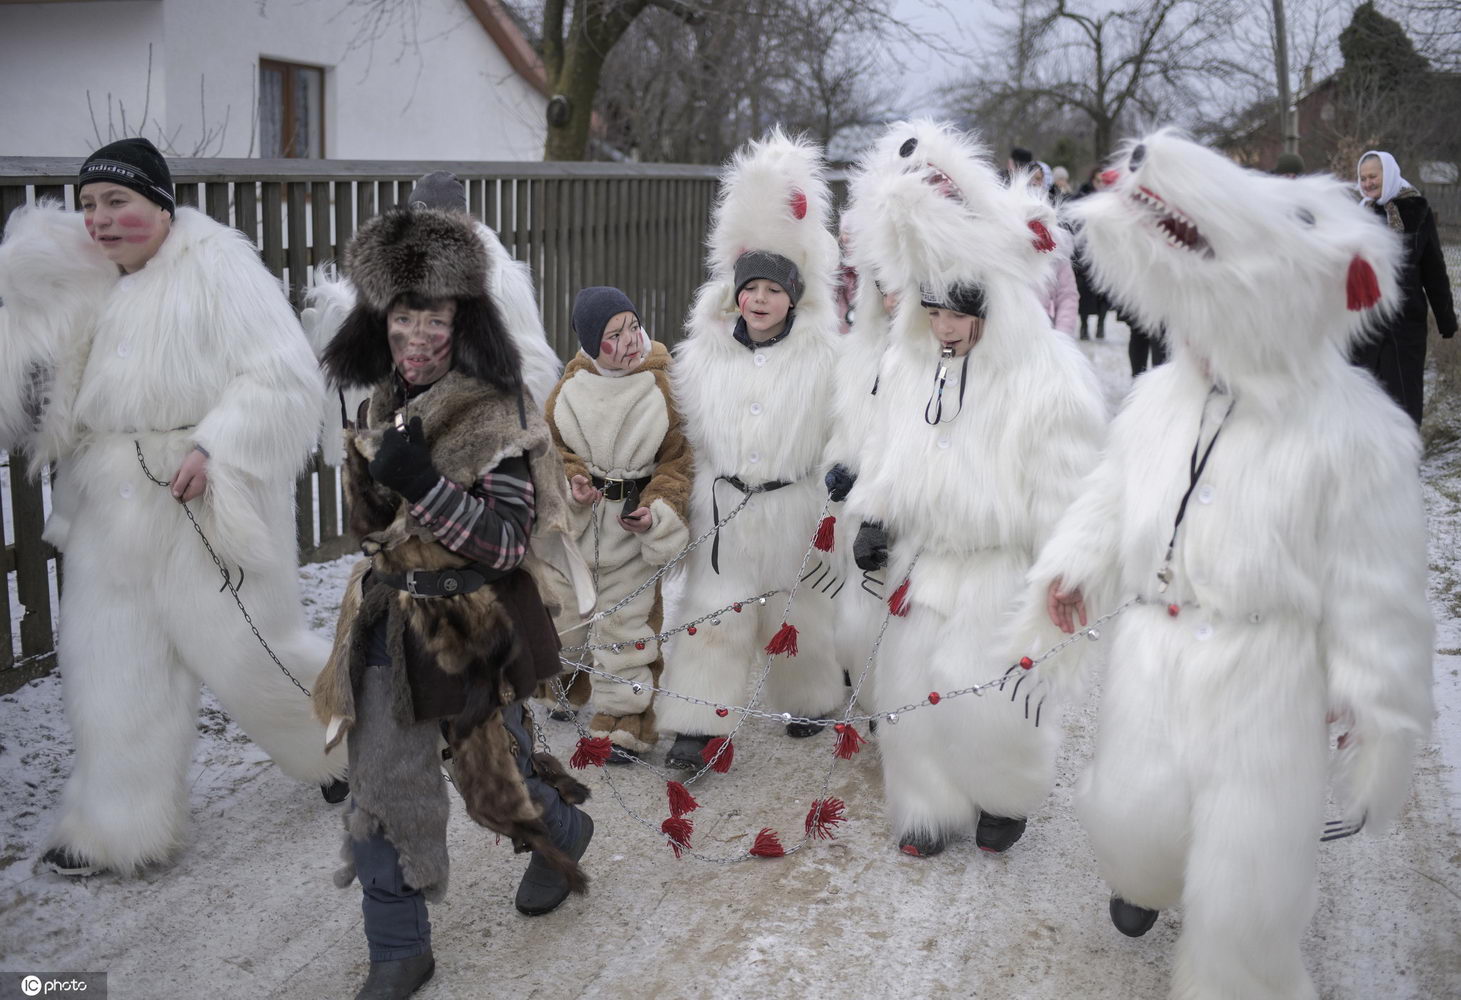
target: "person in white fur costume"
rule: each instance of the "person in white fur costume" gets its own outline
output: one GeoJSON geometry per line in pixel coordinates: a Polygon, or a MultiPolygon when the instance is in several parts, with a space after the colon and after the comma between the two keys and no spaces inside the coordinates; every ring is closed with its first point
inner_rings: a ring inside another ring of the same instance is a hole
{"type": "MultiPolygon", "coordinates": [[[[1330,179],[1280,179],[1242,168],[1165,130],[1124,148],[1104,190],[1076,206],[1098,278],[1149,325],[1166,327],[1173,360],[1140,378],[1113,425],[1108,450],[1035,565],[1011,642],[1039,649],[1133,596],[1145,599],[1115,620],[1093,759],[1077,786],[1076,808],[1113,895],[1110,915],[1121,932],[1138,937],[1164,909],[1181,904],[1183,915],[1171,995],[1182,1000],[1299,1000],[1316,996],[1299,948],[1315,905],[1315,863],[1325,811],[1329,719],[1339,721],[1341,829],[1385,830],[1406,799],[1413,749],[1429,728],[1432,625],[1427,599],[1426,535],[1415,428],[1368,375],[1346,363],[1347,351],[1365,327],[1396,304],[1398,242],[1330,179]]],[[[1073,685],[1079,661],[1063,653],[1034,671],[1056,693],[1073,685]]]]}
{"type": "Polygon", "coordinates": [[[178,504],[186,502],[230,573],[230,583],[262,634],[300,684],[311,685],[328,655],[328,643],[309,632],[299,608],[293,482],[317,440],[321,380],[307,342],[281,289],[243,235],[192,209],[174,207],[167,165],[147,140],[129,139],[105,147],[88,159],[77,182],[81,214],[45,204],[12,214],[0,256],[0,444],[28,452],[33,476],[48,462],[60,464],[45,538],[66,555],[58,660],[76,753],[45,862],[65,874],[130,873],[167,857],[181,843],[187,815],[186,776],[196,735],[199,684],[206,684],[231,716],[291,777],[327,785],[346,762],[324,756],[324,728],[311,718],[309,698],[269,659],[228,593],[220,591],[220,574],[178,504]]]}
{"type": "MultiPolygon", "coordinates": [[[[834,296],[839,246],[828,228],[830,199],[819,149],[776,131],[736,153],[723,180],[710,238],[710,278],[697,292],[684,340],[675,348],[673,387],[696,463],[691,496],[691,538],[698,537],[750,495],[744,509],[689,557],[681,617],[692,618],[773,589],[788,592],[795,584],[825,499],[823,455],[829,432],[838,319],[834,296]]],[[[838,584],[829,565],[813,553],[790,614],[783,622],[781,595],[724,615],[721,624],[680,637],[666,664],[664,687],[723,706],[742,705],[752,696],[751,671],[760,668],[767,644],[796,630],[797,655],[776,657],[761,696],[766,707],[792,715],[788,735],[812,736],[821,726],[797,720],[822,718],[837,705],[843,686],[833,647],[831,590],[838,584]]],[[[730,733],[735,717],[711,707],[668,697],[657,702],[660,727],[680,734],[666,760],[671,767],[699,767],[709,739],[730,733]]]]}
{"type": "Polygon", "coordinates": [[[874,167],[893,150],[904,166],[874,179],[857,236],[889,249],[879,276],[902,294],[878,375],[877,411],[867,430],[859,476],[847,502],[847,521],[859,525],[854,550],[859,567],[886,568],[891,619],[879,651],[871,701],[875,712],[931,700],[936,703],[879,730],[888,815],[901,851],[916,856],[935,855],[955,833],[973,828],[978,847],[998,853],[1013,845],[1052,786],[1059,731],[1050,714],[1036,718],[1012,692],[959,697],[938,705],[936,694],[999,676],[1000,629],[1040,548],[1098,456],[1106,412],[1090,365],[1070,340],[1052,327],[1036,290],[1057,254],[1055,214],[1038,192],[1002,185],[985,151],[950,127],[919,121],[891,126],[871,158],[874,167]]]}
{"type": "MultiPolygon", "coordinates": [[[[491,228],[474,219],[473,226],[489,257],[487,293],[494,303],[521,358],[523,383],[531,406],[541,413],[564,367],[549,342],[542,323],[529,266],[513,259],[491,228]]],[[[356,304],[356,291],[349,279],[337,275],[332,268],[324,268],[309,291],[301,319],[317,357],[338,332],[356,304]]],[[[323,396],[324,433],[321,442],[321,455],[330,465],[339,466],[343,460],[342,419],[354,420],[360,403],[369,395],[365,389],[327,391],[323,396]]],[[[406,200],[410,206],[465,212],[469,209],[463,183],[451,172],[437,171],[422,176],[406,200]]]]}
{"type": "MultiPolygon", "coordinates": [[[[597,680],[592,685],[595,714],[588,725],[592,737],[607,737],[618,751],[609,761],[627,764],[653,748],[659,737],[652,703],[663,666],[659,641],[651,637],[664,625],[660,582],[644,589],[643,583],[686,546],[692,459],[673,400],[670,352],[643,329],[634,303],[619,288],[596,286],[579,290],[573,309],[573,326],[582,347],[547,400],[546,420],[570,482],[573,523],[580,553],[596,563],[598,613],[628,601],[623,608],[595,624],[593,642],[610,646],[593,650],[592,662],[628,683],[597,680]]],[[[580,643],[589,632],[570,632],[580,643]]]]}

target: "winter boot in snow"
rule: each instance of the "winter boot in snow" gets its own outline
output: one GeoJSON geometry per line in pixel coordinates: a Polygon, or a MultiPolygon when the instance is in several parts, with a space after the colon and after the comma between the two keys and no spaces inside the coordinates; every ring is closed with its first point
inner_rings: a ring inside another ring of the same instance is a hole
{"type": "Polygon", "coordinates": [[[80,854],[68,848],[57,846],[51,848],[42,855],[41,861],[57,874],[73,877],[80,877],[100,874],[106,871],[104,867],[91,861],[80,854]]]}
{"type": "Polygon", "coordinates": [[[331,804],[337,804],[344,801],[350,795],[350,787],[347,778],[334,779],[329,783],[321,786],[321,792],[325,802],[331,804]]]}
{"type": "Polygon", "coordinates": [[[982,850],[993,853],[1002,853],[1019,840],[1026,828],[1026,820],[1001,817],[985,812],[981,812],[976,831],[976,844],[982,850]]]}
{"type": "Polygon", "coordinates": [[[899,839],[899,850],[903,853],[915,857],[930,857],[940,853],[946,848],[946,841],[940,836],[929,834],[908,834],[899,839]]]}
{"type": "MultiPolygon", "coordinates": [[[[557,908],[571,893],[566,877],[551,867],[541,854],[534,851],[516,894],[515,907],[526,916],[544,915],[557,908]]],[[[589,814],[565,803],[563,808],[575,815],[571,831],[564,831],[568,843],[558,843],[559,837],[555,835],[554,840],[574,861],[579,860],[585,852],[594,832],[594,824],[589,814]]]]}
{"type": "Polygon", "coordinates": [[[1128,902],[1113,894],[1110,899],[1109,910],[1113,925],[1124,935],[1135,938],[1143,936],[1155,923],[1159,915],[1158,910],[1144,908],[1128,902]]]}
{"type": "Polygon", "coordinates": [[[815,735],[825,728],[824,724],[812,722],[793,722],[786,725],[786,732],[789,737],[796,738],[807,738],[815,735]]]}
{"type": "Polygon", "coordinates": [[[665,758],[665,765],[670,768],[681,770],[694,770],[703,766],[705,762],[701,755],[709,741],[710,737],[704,735],[688,734],[676,734],[675,741],[665,758]]]}
{"type": "Polygon", "coordinates": [[[433,976],[435,967],[433,953],[429,949],[420,955],[398,960],[371,962],[367,978],[354,1000],[403,1000],[413,994],[433,976]]]}

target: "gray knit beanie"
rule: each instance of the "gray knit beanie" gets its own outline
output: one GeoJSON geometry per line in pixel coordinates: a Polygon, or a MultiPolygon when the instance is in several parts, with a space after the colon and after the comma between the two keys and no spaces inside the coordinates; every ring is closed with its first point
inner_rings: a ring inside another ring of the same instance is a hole
{"type": "Polygon", "coordinates": [[[414,208],[431,208],[443,210],[466,212],[468,208],[466,191],[463,184],[453,173],[445,171],[436,171],[425,175],[416,182],[408,197],[407,204],[414,208]]]}
{"type": "Polygon", "coordinates": [[[792,307],[797,304],[805,289],[798,267],[794,262],[783,256],[765,251],[753,250],[743,254],[736,261],[734,275],[736,298],[747,283],[757,279],[765,279],[775,282],[788,294],[792,307]]]}
{"type": "Polygon", "coordinates": [[[605,327],[614,316],[624,312],[631,312],[639,319],[637,308],[624,292],[613,286],[592,286],[582,289],[576,296],[572,312],[572,326],[585,353],[596,360],[599,356],[605,327]]]}

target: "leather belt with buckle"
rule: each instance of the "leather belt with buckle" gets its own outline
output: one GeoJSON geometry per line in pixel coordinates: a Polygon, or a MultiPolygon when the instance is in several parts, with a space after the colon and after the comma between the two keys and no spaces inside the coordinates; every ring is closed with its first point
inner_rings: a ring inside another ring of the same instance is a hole
{"type": "Polygon", "coordinates": [[[506,573],[478,564],[467,567],[434,571],[411,570],[400,574],[386,573],[372,570],[371,575],[382,583],[402,591],[417,599],[454,597],[472,593],[505,575],[506,573]]]}

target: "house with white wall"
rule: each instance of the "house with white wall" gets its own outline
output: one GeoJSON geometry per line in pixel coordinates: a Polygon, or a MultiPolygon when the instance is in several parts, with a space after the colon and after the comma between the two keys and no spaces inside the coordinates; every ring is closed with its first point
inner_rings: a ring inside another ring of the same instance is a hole
{"type": "Polygon", "coordinates": [[[122,135],[145,135],[171,156],[327,157],[335,159],[540,160],[546,128],[547,85],[540,61],[498,0],[92,0],[0,1],[0,155],[81,156],[122,135]]]}

